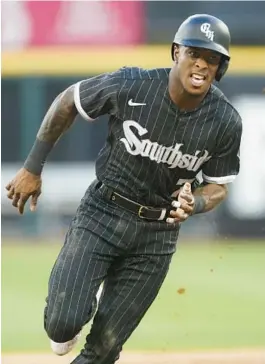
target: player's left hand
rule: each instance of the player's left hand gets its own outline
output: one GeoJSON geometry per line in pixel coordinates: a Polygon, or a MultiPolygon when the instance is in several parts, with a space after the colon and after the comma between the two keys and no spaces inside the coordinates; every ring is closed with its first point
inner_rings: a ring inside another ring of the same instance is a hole
{"type": "Polygon", "coordinates": [[[173,201],[171,206],[175,207],[175,210],[171,210],[169,214],[173,217],[167,219],[167,222],[172,223],[185,221],[192,214],[194,207],[194,200],[195,202],[194,196],[191,191],[191,187],[190,183],[186,182],[183,187],[182,187],[178,196],[178,201],[173,201]]]}

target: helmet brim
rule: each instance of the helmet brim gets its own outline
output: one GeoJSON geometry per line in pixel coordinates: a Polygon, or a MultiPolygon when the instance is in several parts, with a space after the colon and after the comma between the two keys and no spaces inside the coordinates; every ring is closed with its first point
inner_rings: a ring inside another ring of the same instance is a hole
{"type": "Polygon", "coordinates": [[[222,46],[220,44],[213,42],[209,42],[196,39],[182,39],[178,41],[176,38],[173,43],[189,47],[195,47],[207,49],[212,50],[219,53],[224,56],[229,60],[230,58],[228,51],[222,46]]]}

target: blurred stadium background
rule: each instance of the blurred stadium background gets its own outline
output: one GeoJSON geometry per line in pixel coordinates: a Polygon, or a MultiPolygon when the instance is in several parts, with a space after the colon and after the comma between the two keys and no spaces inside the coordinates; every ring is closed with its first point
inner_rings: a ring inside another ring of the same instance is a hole
{"type": "MultiPolygon", "coordinates": [[[[209,13],[219,17],[228,24],[232,35],[231,63],[228,73],[219,86],[239,110],[243,118],[244,129],[241,152],[241,173],[230,189],[229,198],[216,211],[191,219],[184,224],[180,236],[178,250],[167,279],[157,300],[125,347],[125,351],[162,351],[164,357],[150,356],[147,363],[173,363],[177,358],[169,357],[169,353],[186,351],[191,356],[178,357],[179,363],[265,363],[265,202],[265,96],[261,94],[265,84],[265,1],[137,1],[131,2],[113,1],[2,1],[2,13],[2,189],[2,352],[16,354],[21,356],[3,355],[3,363],[41,363],[41,358],[23,357],[18,353],[49,352],[49,344],[42,327],[42,314],[49,272],[62,243],[69,222],[85,190],[94,177],[94,162],[106,136],[107,118],[103,117],[91,125],[78,117],[74,126],[59,142],[48,161],[43,174],[43,191],[36,214],[27,211],[21,218],[7,200],[4,186],[20,167],[30,149],[45,112],[57,94],[76,81],[127,65],[147,67],[171,67],[170,44],[179,25],[186,17],[195,13],[209,13]],[[205,351],[212,353],[203,357],[205,351]]],[[[139,356],[129,361],[145,363],[147,358],[139,356]]],[[[69,359],[56,359],[56,363],[69,363],[69,359]]]]}

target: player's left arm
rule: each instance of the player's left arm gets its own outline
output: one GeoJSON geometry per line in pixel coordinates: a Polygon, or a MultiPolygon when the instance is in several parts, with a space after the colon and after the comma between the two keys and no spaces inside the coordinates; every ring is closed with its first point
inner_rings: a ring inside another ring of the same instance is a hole
{"type": "Polygon", "coordinates": [[[178,196],[178,201],[177,205],[175,200],[173,203],[173,207],[177,207],[176,209],[171,211],[170,215],[172,216],[173,220],[168,220],[168,222],[172,222],[179,221],[183,222],[190,216],[195,214],[207,212],[212,210],[220,204],[227,197],[228,191],[226,184],[207,184],[197,188],[192,192],[190,183],[186,182],[183,187],[182,187],[178,196]]]}
{"type": "Polygon", "coordinates": [[[234,181],[239,172],[240,164],[239,152],[242,133],[242,122],[240,117],[238,116],[234,123],[233,127],[227,127],[224,132],[215,153],[211,159],[205,163],[202,168],[203,184],[197,188],[192,192],[190,183],[185,183],[178,196],[178,201],[181,205],[176,210],[171,212],[171,216],[179,221],[185,221],[189,216],[210,211],[217,207],[221,202],[225,200],[228,194],[227,184],[234,181]]]}
{"type": "MultiPolygon", "coordinates": [[[[213,183],[209,184],[206,184],[194,190],[193,195],[192,203],[193,201],[193,207],[192,214],[207,212],[212,210],[218,206],[221,202],[225,200],[228,194],[228,188],[226,184],[218,184],[213,183]]],[[[187,190],[187,186],[184,186],[178,198],[184,200],[186,199],[185,192],[187,190]]],[[[185,203],[183,200],[183,204],[185,203]]]]}

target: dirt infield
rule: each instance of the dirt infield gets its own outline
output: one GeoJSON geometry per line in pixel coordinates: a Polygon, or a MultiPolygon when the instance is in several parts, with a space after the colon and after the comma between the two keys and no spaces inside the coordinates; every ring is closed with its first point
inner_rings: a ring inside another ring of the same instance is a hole
{"type": "MultiPolygon", "coordinates": [[[[254,351],[242,351],[220,352],[180,353],[160,353],[162,352],[154,353],[138,353],[126,352],[122,353],[121,357],[118,363],[121,364],[265,364],[265,350],[254,351]]],[[[64,357],[58,357],[54,355],[46,354],[2,354],[2,364],[69,364],[74,357],[71,355],[64,357]]]]}

